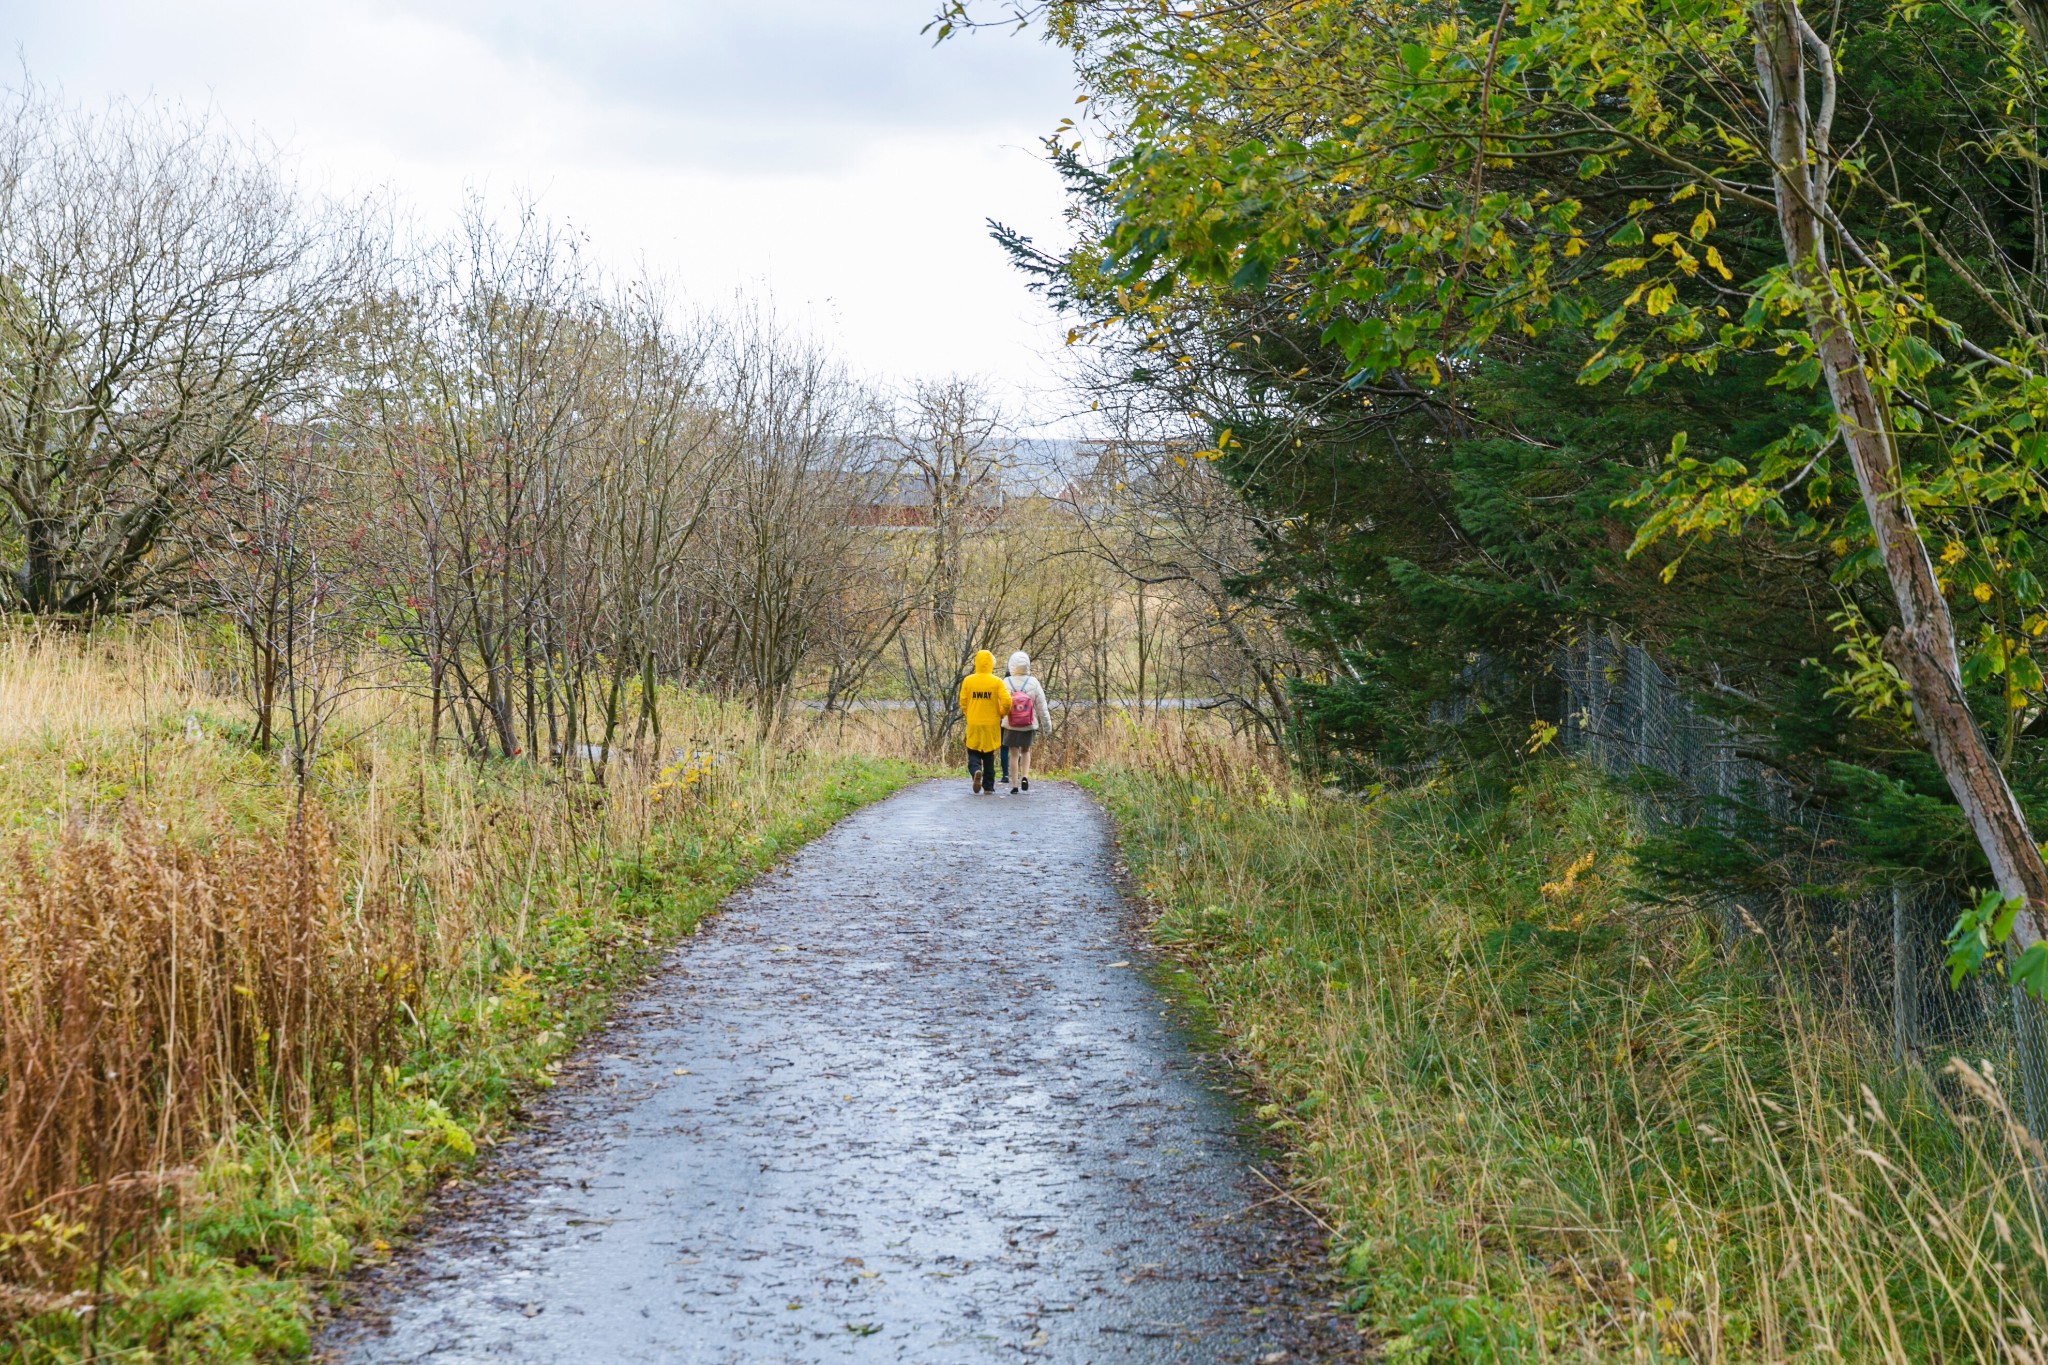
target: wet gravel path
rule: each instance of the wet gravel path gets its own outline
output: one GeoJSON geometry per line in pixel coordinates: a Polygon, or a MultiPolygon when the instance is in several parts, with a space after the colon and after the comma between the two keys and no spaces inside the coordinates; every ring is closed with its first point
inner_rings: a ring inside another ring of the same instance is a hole
{"type": "Polygon", "coordinates": [[[1356,1342],[1316,1301],[1315,1247],[1255,1173],[1235,1122],[1145,977],[1115,883],[1107,822],[1078,789],[1049,782],[1023,797],[975,797],[953,780],[925,783],[851,817],[727,903],[567,1070],[528,1134],[497,1153],[497,1172],[361,1290],[362,1305],[325,1334],[325,1353],[342,1361],[928,1362],[1234,1362],[1354,1359],[1356,1342]]]}

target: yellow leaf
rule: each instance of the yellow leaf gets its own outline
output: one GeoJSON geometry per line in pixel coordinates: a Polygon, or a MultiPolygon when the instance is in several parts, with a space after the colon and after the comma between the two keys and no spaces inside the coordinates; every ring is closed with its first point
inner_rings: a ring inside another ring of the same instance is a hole
{"type": "Polygon", "coordinates": [[[1543,884],[1540,888],[1540,894],[1546,899],[1557,899],[1573,890],[1579,877],[1592,867],[1596,859],[1596,851],[1590,850],[1567,867],[1562,877],[1557,881],[1543,884]]]}

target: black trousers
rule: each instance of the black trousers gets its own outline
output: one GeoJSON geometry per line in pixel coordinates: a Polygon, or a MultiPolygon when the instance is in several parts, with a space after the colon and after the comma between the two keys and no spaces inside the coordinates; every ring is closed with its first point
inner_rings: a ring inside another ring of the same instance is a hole
{"type": "MultiPolygon", "coordinates": [[[[984,787],[993,788],[996,780],[997,751],[982,751],[969,749],[968,754],[968,769],[971,777],[977,773],[982,773],[984,787]]],[[[1007,779],[1007,754],[1004,750],[1002,766],[1007,779]]]]}

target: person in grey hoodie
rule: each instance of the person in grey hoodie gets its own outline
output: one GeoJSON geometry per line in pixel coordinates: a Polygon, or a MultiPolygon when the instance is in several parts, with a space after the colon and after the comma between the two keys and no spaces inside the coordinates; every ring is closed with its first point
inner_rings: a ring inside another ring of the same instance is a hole
{"type": "Polygon", "coordinates": [[[1003,759],[1004,779],[1010,782],[1010,793],[1014,795],[1021,789],[1028,792],[1033,739],[1047,721],[1047,701],[1041,682],[1031,674],[1029,655],[1020,649],[1009,657],[1007,683],[1011,696],[1011,707],[1003,719],[1003,759]]]}

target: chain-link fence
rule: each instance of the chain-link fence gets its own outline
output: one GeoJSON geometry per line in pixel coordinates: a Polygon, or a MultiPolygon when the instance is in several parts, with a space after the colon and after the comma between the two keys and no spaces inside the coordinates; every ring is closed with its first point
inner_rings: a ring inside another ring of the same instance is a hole
{"type": "Polygon", "coordinates": [[[2048,1034],[2041,1006],[1986,975],[1950,988],[1942,942],[1959,909],[1952,892],[1904,883],[1837,892],[1814,889],[1865,885],[1838,851],[1846,846],[1847,822],[1840,813],[1821,808],[1776,769],[1752,757],[1758,746],[1733,726],[1702,711],[1644,650],[1602,634],[1588,633],[1558,654],[1553,666],[1560,688],[1558,743],[1640,791],[1644,818],[1653,824],[1688,827],[1714,822],[1734,837],[1740,829],[1771,831],[1770,847],[1759,854],[1778,863],[1771,881],[1787,889],[1725,898],[1719,908],[1727,936],[1766,935],[1781,969],[1799,974],[1806,990],[1834,1000],[1861,1019],[1903,1059],[1914,1056],[1937,1072],[1950,1055],[1990,1062],[1999,1073],[2018,1080],[2021,1111],[2035,1135],[2048,1136],[2048,1034]]]}

